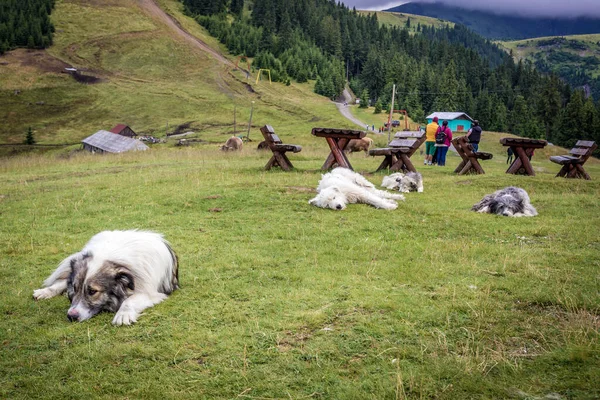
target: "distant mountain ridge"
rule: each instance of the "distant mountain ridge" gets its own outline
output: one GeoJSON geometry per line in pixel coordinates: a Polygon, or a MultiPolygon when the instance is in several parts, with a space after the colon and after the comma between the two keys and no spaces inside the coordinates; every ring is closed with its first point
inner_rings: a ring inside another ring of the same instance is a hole
{"type": "Polygon", "coordinates": [[[464,25],[481,35],[491,39],[514,40],[546,36],[557,36],[596,33],[600,33],[600,19],[583,17],[574,19],[562,18],[542,18],[500,15],[485,11],[471,10],[439,3],[407,3],[384,11],[407,13],[427,16],[450,21],[464,25]]]}

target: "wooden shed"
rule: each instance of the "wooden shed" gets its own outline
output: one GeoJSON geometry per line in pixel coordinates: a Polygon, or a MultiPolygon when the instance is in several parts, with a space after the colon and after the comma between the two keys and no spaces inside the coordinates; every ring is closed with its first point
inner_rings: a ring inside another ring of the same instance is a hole
{"type": "Polygon", "coordinates": [[[101,130],[82,140],[83,148],[93,153],[120,153],[130,151],[146,150],[150,148],[139,140],[116,134],[105,130],[101,130]]]}
{"type": "Polygon", "coordinates": [[[113,128],[109,131],[115,134],[118,134],[122,136],[131,137],[137,137],[137,135],[129,126],[122,124],[118,124],[113,128]]]}
{"type": "Polygon", "coordinates": [[[471,126],[471,124],[474,120],[464,112],[435,112],[426,117],[428,123],[431,123],[434,117],[438,117],[439,122],[440,126],[444,120],[447,120],[449,128],[454,132],[466,132],[471,126]]]}

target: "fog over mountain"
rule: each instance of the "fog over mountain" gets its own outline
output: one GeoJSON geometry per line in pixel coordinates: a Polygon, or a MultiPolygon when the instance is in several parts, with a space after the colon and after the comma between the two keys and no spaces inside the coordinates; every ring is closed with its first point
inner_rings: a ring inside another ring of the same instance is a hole
{"type": "MultiPolygon", "coordinates": [[[[441,2],[449,6],[459,7],[474,10],[486,11],[506,15],[534,17],[543,17],[572,18],[585,16],[588,17],[600,17],[600,0],[504,0],[442,0],[436,2],[441,2]]],[[[407,3],[406,1],[370,0],[342,0],[350,8],[355,7],[360,10],[384,10],[407,3]]],[[[434,3],[437,1],[431,0],[418,0],[411,3],[434,3]]]]}

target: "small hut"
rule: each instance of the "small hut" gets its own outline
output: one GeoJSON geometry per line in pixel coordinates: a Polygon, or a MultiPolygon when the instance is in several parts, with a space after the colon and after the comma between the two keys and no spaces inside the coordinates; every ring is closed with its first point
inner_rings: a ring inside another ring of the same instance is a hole
{"type": "Polygon", "coordinates": [[[109,131],[115,134],[118,134],[122,136],[131,137],[137,137],[137,135],[129,126],[122,124],[118,124],[113,128],[109,131]]]}
{"type": "Polygon", "coordinates": [[[448,127],[454,132],[466,132],[471,126],[471,124],[474,120],[464,112],[435,112],[426,117],[428,123],[432,122],[433,118],[437,116],[440,124],[442,124],[442,121],[447,120],[448,122],[448,127]]]}
{"type": "Polygon", "coordinates": [[[112,132],[101,130],[82,140],[83,148],[93,153],[120,153],[130,151],[147,150],[149,147],[138,140],[112,133],[112,132]]]}

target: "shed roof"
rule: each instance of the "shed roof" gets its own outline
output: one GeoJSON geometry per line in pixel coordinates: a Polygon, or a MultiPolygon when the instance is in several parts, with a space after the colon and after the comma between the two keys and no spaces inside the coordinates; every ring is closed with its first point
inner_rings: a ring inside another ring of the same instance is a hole
{"type": "Polygon", "coordinates": [[[426,119],[432,119],[437,116],[439,120],[449,120],[462,119],[466,119],[472,122],[474,120],[464,112],[435,112],[426,117],[426,119]]]}
{"type": "Polygon", "coordinates": [[[82,140],[82,143],[95,147],[107,152],[114,153],[118,153],[135,150],[147,150],[149,147],[138,140],[112,133],[104,130],[100,130],[94,134],[82,140]]]}
{"type": "Polygon", "coordinates": [[[118,124],[109,131],[116,134],[120,134],[124,129],[128,127],[127,125],[123,124],[118,124]]]}

